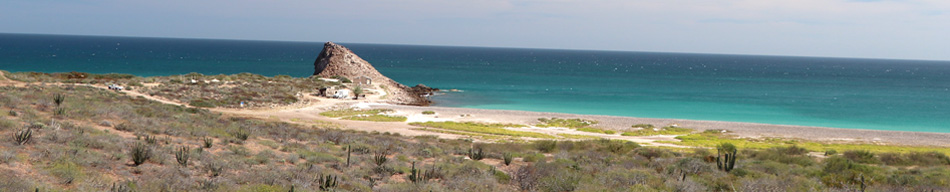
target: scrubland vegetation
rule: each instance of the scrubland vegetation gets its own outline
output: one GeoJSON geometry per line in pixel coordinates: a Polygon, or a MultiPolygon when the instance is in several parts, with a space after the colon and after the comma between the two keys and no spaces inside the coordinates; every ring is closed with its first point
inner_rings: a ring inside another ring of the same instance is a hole
{"type": "Polygon", "coordinates": [[[340,84],[322,81],[315,78],[295,78],[284,75],[269,77],[248,73],[244,73],[232,75],[205,75],[194,73],[183,75],[152,77],[141,77],[125,74],[93,74],[76,72],[62,73],[19,72],[6,75],[12,79],[25,82],[68,83],[76,83],[100,85],[114,84],[121,85],[128,89],[139,91],[151,95],[179,101],[193,106],[211,108],[216,107],[237,108],[241,107],[241,102],[245,103],[245,107],[251,108],[284,106],[293,104],[302,100],[300,93],[311,93],[326,87],[340,84]]]}
{"type": "MultiPolygon", "coordinates": [[[[35,86],[26,88],[0,87],[0,143],[0,191],[281,191],[481,191],[950,191],[950,161],[948,148],[819,143],[780,139],[756,139],[736,138],[716,130],[679,136],[682,142],[669,142],[694,148],[667,148],[645,147],[632,142],[602,139],[579,140],[540,140],[520,142],[474,143],[468,140],[441,139],[431,136],[406,137],[388,133],[372,133],[340,130],[321,126],[307,126],[264,119],[233,117],[202,109],[163,104],[110,91],[83,86],[35,86]]],[[[444,122],[416,123],[429,129],[504,137],[562,138],[550,135],[532,136],[505,128],[520,125],[444,122]]],[[[577,127],[577,123],[554,120],[555,124],[577,127]]],[[[349,112],[328,115],[351,116],[349,112]]]]}

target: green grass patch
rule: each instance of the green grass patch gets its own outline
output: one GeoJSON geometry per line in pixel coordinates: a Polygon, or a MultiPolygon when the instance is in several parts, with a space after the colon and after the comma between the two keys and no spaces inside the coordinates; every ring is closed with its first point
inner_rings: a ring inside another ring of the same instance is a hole
{"type": "Polygon", "coordinates": [[[346,109],[342,109],[340,110],[326,111],[319,114],[323,116],[336,118],[339,117],[345,117],[361,115],[377,115],[381,113],[390,112],[394,111],[391,109],[378,109],[366,110],[346,109]]]}
{"type": "Polygon", "coordinates": [[[452,134],[459,135],[463,135],[468,136],[477,137],[481,139],[492,140],[502,140],[510,137],[494,135],[485,134],[469,132],[461,131],[456,131],[448,130],[433,128],[410,128],[413,130],[417,130],[438,133],[452,134]]]}
{"type": "Polygon", "coordinates": [[[543,138],[548,139],[555,139],[556,137],[547,134],[531,132],[509,130],[505,127],[524,127],[524,125],[510,124],[492,124],[469,122],[431,122],[420,123],[418,122],[414,123],[410,123],[410,125],[459,131],[463,131],[494,135],[499,135],[521,137],[543,138]]]}
{"type": "Polygon", "coordinates": [[[626,136],[642,136],[665,135],[680,135],[689,134],[695,130],[687,128],[671,127],[664,127],[657,130],[652,129],[654,128],[644,128],[640,130],[625,132],[621,135],[626,136]]]}
{"type": "Polygon", "coordinates": [[[614,134],[617,132],[612,130],[607,130],[598,128],[590,127],[583,127],[581,128],[577,128],[576,130],[584,132],[596,133],[607,134],[614,134]]]}
{"type": "Polygon", "coordinates": [[[929,152],[934,151],[946,154],[950,154],[950,148],[942,147],[917,146],[886,145],[851,143],[826,143],[810,141],[802,141],[793,139],[773,138],[759,138],[755,139],[747,138],[738,138],[734,136],[717,133],[697,133],[675,137],[681,142],[661,141],[656,141],[662,143],[667,143],[686,146],[703,147],[713,148],[720,144],[727,142],[731,143],[741,149],[767,149],[775,147],[785,147],[793,145],[812,151],[822,152],[831,150],[840,151],[867,151],[877,153],[882,153],[886,152],[895,153],[920,152],[929,152]]]}
{"type": "Polygon", "coordinates": [[[361,115],[359,116],[351,116],[342,118],[342,119],[347,120],[367,121],[380,122],[405,122],[407,119],[407,117],[401,116],[376,115],[372,115],[364,116],[366,115],[361,115]]]}
{"type": "Polygon", "coordinates": [[[575,128],[579,128],[588,127],[598,123],[597,121],[582,119],[565,119],[553,118],[549,119],[545,118],[539,118],[538,121],[541,122],[535,126],[542,127],[558,127],[575,128]]]}
{"type": "Polygon", "coordinates": [[[600,139],[600,137],[595,136],[583,135],[573,134],[559,133],[557,135],[566,139],[600,139]]]}

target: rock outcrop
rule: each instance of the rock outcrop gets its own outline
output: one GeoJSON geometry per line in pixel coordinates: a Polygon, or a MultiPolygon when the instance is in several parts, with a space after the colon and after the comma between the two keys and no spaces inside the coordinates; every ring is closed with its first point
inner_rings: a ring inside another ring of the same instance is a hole
{"type": "Polygon", "coordinates": [[[423,95],[428,93],[422,90],[422,92],[401,84],[379,73],[370,63],[362,59],[346,47],[331,42],[327,42],[314,63],[315,69],[313,75],[321,77],[330,78],[338,76],[354,79],[364,76],[371,78],[372,82],[376,88],[382,88],[389,95],[387,97],[389,101],[396,104],[415,105],[428,105],[432,103],[423,95]]]}

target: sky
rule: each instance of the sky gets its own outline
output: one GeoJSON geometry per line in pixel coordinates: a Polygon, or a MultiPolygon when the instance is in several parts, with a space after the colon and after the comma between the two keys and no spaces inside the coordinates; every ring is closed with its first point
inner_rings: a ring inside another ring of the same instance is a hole
{"type": "Polygon", "coordinates": [[[159,1],[115,0],[0,0],[0,33],[20,33],[195,38],[362,43],[570,49],[803,56],[940,60],[950,60],[950,1],[944,0],[644,0],[272,0],[163,0],[159,1]]]}

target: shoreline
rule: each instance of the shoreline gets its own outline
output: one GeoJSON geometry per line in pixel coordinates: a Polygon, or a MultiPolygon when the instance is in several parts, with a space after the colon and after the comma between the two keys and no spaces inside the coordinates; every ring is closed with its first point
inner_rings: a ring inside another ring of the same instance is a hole
{"type": "Polygon", "coordinates": [[[950,147],[950,133],[894,131],[822,127],[739,122],[699,120],[649,118],[599,115],[591,115],[545,112],[447,107],[431,106],[413,106],[371,103],[359,103],[355,105],[365,105],[376,109],[386,108],[395,110],[403,115],[409,115],[412,121],[412,116],[421,115],[422,111],[433,111],[437,113],[427,120],[462,121],[476,121],[494,123],[510,123],[530,125],[537,123],[537,118],[574,118],[587,119],[599,121],[594,127],[616,130],[624,130],[635,124],[652,124],[658,127],[677,124],[681,127],[694,129],[700,131],[713,129],[718,130],[726,130],[730,134],[746,138],[759,138],[763,137],[795,139],[828,142],[881,144],[892,145],[912,145],[950,147]],[[471,116],[462,117],[463,113],[471,116]]]}

